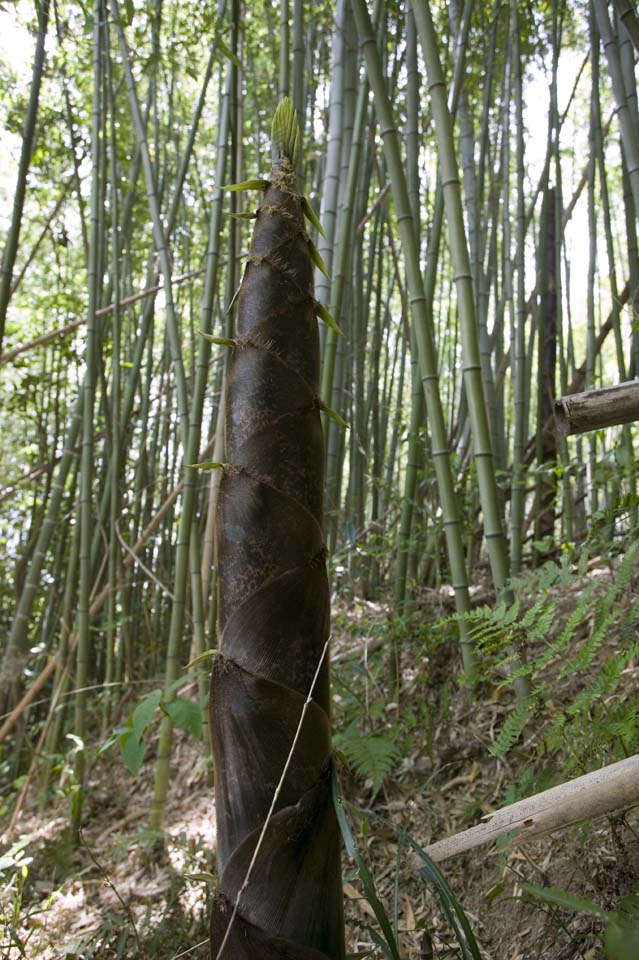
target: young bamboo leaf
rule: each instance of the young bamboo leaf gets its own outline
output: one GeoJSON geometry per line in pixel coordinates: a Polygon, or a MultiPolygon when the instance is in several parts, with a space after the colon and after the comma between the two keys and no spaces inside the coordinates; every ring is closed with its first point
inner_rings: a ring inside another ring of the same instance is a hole
{"type": "Polygon", "coordinates": [[[213,343],[217,345],[231,347],[237,346],[237,341],[231,338],[219,337],[206,333],[201,330],[199,332],[201,336],[213,343]]]}
{"type": "Polygon", "coordinates": [[[320,408],[333,420],[340,426],[344,429],[349,429],[348,424],[344,421],[342,417],[330,408],[324,403],[320,401],[320,408]]]}
{"type": "Polygon", "coordinates": [[[231,217],[237,220],[248,220],[248,221],[256,219],[257,215],[257,211],[251,211],[253,212],[234,213],[230,213],[231,217]]]}
{"type": "Polygon", "coordinates": [[[190,881],[197,882],[205,882],[209,884],[215,884],[218,878],[210,872],[203,871],[196,873],[183,873],[182,877],[190,881]]]}
{"type": "Polygon", "coordinates": [[[301,201],[302,209],[305,216],[316,229],[325,240],[326,236],[320,221],[306,196],[302,196],[301,201]]]}
{"type": "Polygon", "coordinates": [[[217,653],[217,649],[211,649],[205,651],[197,656],[187,664],[185,669],[189,670],[195,666],[196,666],[215,657],[217,653]]]}
{"type": "Polygon", "coordinates": [[[323,260],[319,252],[311,240],[309,238],[308,243],[312,261],[316,266],[329,281],[331,279],[323,260]]]}
{"type": "Polygon", "coordinates": [[[269,181],[264,179],[250,179],[240,183],[222,186],[224,187],[220,188],[229,191],[240,191],[258,189],[264,191],[269,185],[269,181]]]}
{"type": "Polygon", "coordinates": [[[206,461],[198,463],[188,465],[193,469],[213,470],[218,469],[223,469],[225,463],[213,461],[206,461]]]}
{"type": "Polygon", "coordinates": [[[314,301],[316,315],[320,317],[328,327],[334,331],[338,335],[343,336],[343,333],[334,319],[327,309],[318,301],[314,301]]]}

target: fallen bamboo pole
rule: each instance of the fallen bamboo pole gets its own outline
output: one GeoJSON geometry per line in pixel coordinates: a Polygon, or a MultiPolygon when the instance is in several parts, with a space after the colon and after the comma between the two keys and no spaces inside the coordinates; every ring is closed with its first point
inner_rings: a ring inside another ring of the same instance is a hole
{"type": "MultiPolygon", "coordinates": [[[[483,817],[485,822],[427,846],[424,850],[433,861],[440,862],[459,855],[479,846],[491,843],[508,833],[515,833],[514,842],[521,842],[541,834],[564,828],[580,821],[593,819],[620,809],[639,804],[639,755],[635,755],[500,809],[483,817]]],[[[415,866],[419,869],[420,861],[416,859],[415,866]]]]}
{"type": "MultiPolygon", "coordinates": [[[[87,323],[86,316],[70,322],[66,325],[50,331],[5,353],[0,356],[0,364],[3,364],[30,350],[48,343],[54,340],[65,336],[87,323]]],[[[146,289],[122,299],[117,305],[119,309],[124,309],[163,290],[163,283],[146,289]]],[[[183,283],[198,277],[204,273],[204,268],[172,278],[172,285],[183,283]]],[[[95,310],[95,317],[106,316],[115,310],[116,304],[112,303],[95,310]]]]}
{"type": "Polygon", "coordinates": [[[556,399],[554,412],[559,431],[563,436],[582,433],[611,426],[629,423],[639,420],[639,379],[610,387],[564,396],[556,399]]]}

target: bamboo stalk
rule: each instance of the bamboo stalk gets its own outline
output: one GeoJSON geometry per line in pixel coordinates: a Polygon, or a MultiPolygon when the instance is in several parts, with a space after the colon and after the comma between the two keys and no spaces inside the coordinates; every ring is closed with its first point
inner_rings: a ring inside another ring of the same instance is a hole
{"type": "Polygon", "coordinates": [[[619,19],[626,30],[635,49],[639,54],[639,21],[635,10],[631,0],[613,0],[613,5],[619,19]]]}
{"type": "MultiPolygon", "coordinates": [[[[447,432],[445,426],[440,392],[437,359],[434,340],[432,306],[427,300],[419,260],[419,251],[398,137],[380,55],[365,0],[351,0],[369,81],[373,91],[390,178],[406,266],[411,315],[416,337],[421,376],[432,437],[432,457],[435,469],[444,520],[445,532],[457,609],[461,613],[471,608],[464,558],[461,524],[453,481],[447,432]]],[[[462,653],[466,674],[472,675],[474,668],[472,647],[462,639],[462,653]]]]}
{"type": "Polygon", "coordinates": [[[448,221],[449,238],[460,317],[464,383],[467,395],[480,497],[484,518],[486,543],[494,582],[498,594],[505,589],[509,574],[509,563],[506,543],[503,532],[503,518],[496,482],[487,412],[482,381],[477,318],[463,214],[458,170],[453,137],[452,122],[446,99],[446,92],[435,33],[428,0],[412,4],[425,63],[436,135],[439,149],[445,207],[448,221]]]}
{"type": "Polygon", "coordinates": [[[617,38],[613,32],[608,11],[608,6],[605,0],[593,0],[593,8],[596,18],[599,32],[606,57],[613,89],[621,135],[622,144],[627,163],[631,187],[636,208],[639,209],[639,135],[634,125],[626,96],[624,81],[621,68],[617,38]]]}
{"type": "Polygon", "coordinates": [[[12,277],[18,248],[29,169],[33,152],[33,146],[39,103],[40,90],[45,61],[45,44],[49,18],[49,0],[45,0],[39,5],[38,26],[29,99],[22,135],[22,145],[18,171],[11,223],[3,252],[0,273],[0,350],[4,334],[6,314],[12,292],[12,277]]]}
{"type": "Polygon", "coordinates": [[[82,387],[83,405],[80,460],[78,519],[80,526],[79,567],[80,574],[77,615],[76,693],[74,707],[74,733],[82,744],[75,756],[75,773],[79,787],[72,800],[72,824],[74,840],[78,842],[84,793],[86,765],[85,741],[87,726],[87,688],[92,648],[90,629],[90,602],[92,582],[91,543],[94,526],[94,496],[93,481],[95,448],[94,431],[94,415],[99,344],[95,312],[99,301],[101,248],[103,241],[101,214],[102,177],[100,139],[103,131],[104,109],[102,94],[104,43],[102,27],[103,10],[101,0],[95,0],[93,11],[93,86],[91,152],[92,159],[88,279],[86,371],[82,387]]]}

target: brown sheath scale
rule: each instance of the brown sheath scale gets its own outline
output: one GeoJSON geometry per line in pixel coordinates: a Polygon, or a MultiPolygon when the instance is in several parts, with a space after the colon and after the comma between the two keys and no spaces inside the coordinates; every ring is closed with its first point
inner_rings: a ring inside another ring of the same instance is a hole
{"type": "Polygon", "coordinates": [[[288,100],[280,106],[289,135],[276,138],[277,158],[257,214],[247,265],[238,298],[236,338],[227,374],[226,459],[220,490],[216,530],[219,583],[219,652],[212,672],[210,713],[215,769],[219,883],[211,918],[211,957],[228,960],[342,960],[344,954],[339,830],[332,805],[328,657],[324,658],[285,779],[226,940],[226,931],[290,751],[329,632],[329,595],[322,530],[323,442],[319,406],[319,341],[314,298],[312,257],[295,170],[296,119],[288,100]]]}

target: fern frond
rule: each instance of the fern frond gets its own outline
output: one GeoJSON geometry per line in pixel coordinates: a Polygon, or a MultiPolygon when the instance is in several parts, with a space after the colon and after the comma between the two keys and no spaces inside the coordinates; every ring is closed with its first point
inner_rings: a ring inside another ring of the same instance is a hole
{"type": "Polygon", "coordinates": [[[534,618],[525,630],[528,641],[542,639],[546,637],[550,631],[556,614],[556,604],[553,600],[545,606],[541,603],[536,613],[534,618]]]}
{"type": "Polygon", "coordinates": [[[592,662],[595,655],[605,638],[609,627],[616,621],[616,612],[613,610],[608,610],[603,617],[597,624],[590,638],[581,648],[573,659],[562,670],[559,675],[560,679],[575,672],[585,670],[592,662]]]}
{"type": "Polygon", "coordinates": [[[575,716],[587,710],[596,701],[601,699],[612,691],[616,685],[628,661],[627,652],[622,652],[612,657],[604,665],[594,684],[583,690],[567,708],[566,713],[571,716],[575,716]]]}
{"type": "Polygon", "coordinates": [[[373,783],[373,791],[377,792],[384,777],[390,773],[400,756],[399,750],[395,742],[391,737],[374,733],[367,734],[353,733],[347,731],[344,736],[339,738],[338,747],[344,753],[355,772],[364,778],[370,778],[373,783]]]}
{"type": "Polygon", "coordinates": [[[555,753],[561,747],[563,740],[564,732],[568,719],[564,713],[560,713],[552,723],[544,739],[545,746],[549,753],[555,753]]]}
{"type": "Polygon", "coordinates": [[[639,548],[639,541],[630,546],[619,566],[617,572],[615,586],[618,593],[622,593],[626,591],[630,585],[633,577],[637,570],[637,555],[639,548]]]}
{"type": "Polygon", "coordinates": [[[537,669],[541,670],[557,656],[565,651],[570,644],[578,627],[582,624],[590,608],[592,596],[596,588],[596,584],[590,584],[583,592],[573,612],[569,617],[557,640],[550,644],[545,652],[537,661],[537,669]]]}
{"type": "Polygon", "coordinates": [[[515,707],[515,708],[509,715],[503,725],[496,740],[490,748],[492,754],[500,758],[504,756],[514,745],[522,732],[527,722],[533,706],[534,702],[531,698],[527,698],[515,707]]]}

